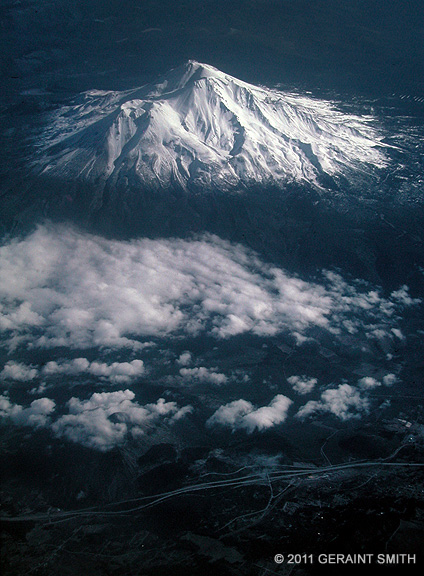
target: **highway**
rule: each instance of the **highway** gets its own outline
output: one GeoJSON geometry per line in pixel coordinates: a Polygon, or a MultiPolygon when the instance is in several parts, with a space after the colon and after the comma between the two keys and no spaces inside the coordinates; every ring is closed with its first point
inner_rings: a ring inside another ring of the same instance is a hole
{"type": "Polygon", "coordinates": [[[0,516],[0,522],[45,522],[50,524],[68,521],[78,517],[113,516],[123,516],[137,513],[157,505],[167,500],[180,496],[193,494],[200,491],[239,488],[256,485],[269,486],[273,495],[273,484],[283,481],[292,481],[297,478],[318,479],[325,474],[327,481],[331,473],[353,469],[378,467],[385,468],[424,468],[424,463],[416,462],[409,463],[405,462],[387,462],[399,452],[403,445],[387,458],[374,461],[360,460],[342,464],[318,467],[307,467],[301,468],[290,466],[283,466],[279,469],[272,472],[253,472],[246,475],[214,481],[196,483],[167,492],[114,502],[100,507],[90,507],[77,510],[48,512],[22,515],[13,517],[7,516],[0,516]],[[128,505],[133,505],[129,508],[118,509],[128,505]]]}

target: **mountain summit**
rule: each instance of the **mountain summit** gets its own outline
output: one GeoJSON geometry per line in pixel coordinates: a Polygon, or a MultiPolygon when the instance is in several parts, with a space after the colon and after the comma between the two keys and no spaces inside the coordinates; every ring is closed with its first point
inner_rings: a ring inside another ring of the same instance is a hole
{"type": "Polygon", "coordinates": [[[49,125],[43,135],[37,162],[43,175],[113,186],[124,181],[130,185],[141,185],[155,189],[175,186],[187,189],[194,187],[228,189],[252,183],[281,183],[289,181],[305,181],[316,185],[322,175],[346,174],[359,167],[385,166],[378,131],[372,127],[370,118],[346,114],[336,110],[330,103],[306,96],[254,86],[222,72],[211,66],[190,60],[184,65],[172,70],[156,83],[124,92],[90,91],[83,94],[71,105],[63,108],[49,118],[49,125]]]}

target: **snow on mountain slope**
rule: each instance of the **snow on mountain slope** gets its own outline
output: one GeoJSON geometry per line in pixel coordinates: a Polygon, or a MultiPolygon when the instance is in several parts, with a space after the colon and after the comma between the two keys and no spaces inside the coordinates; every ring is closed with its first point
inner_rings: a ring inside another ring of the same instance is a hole
{"type": "Polygon", "coordinates": [[[304,96],[257,87],[236,79],[208,65],[191,61],[165,75],[159,83],[124,92],[91,91],[83,94],[72,106],[65,107],[53,115],[43,136],[36,162],[42,174],[114,185],[119,179],[160,189],[174,184],[183,187],[197,186],[227,189],[243,184],[294,181],[316,182],[319,175],[347,174],[352,170],[368,171],[386,165],[381,137],[372,125],[371,118],[345,114],[336,110],[330,103],[304,96]]]}

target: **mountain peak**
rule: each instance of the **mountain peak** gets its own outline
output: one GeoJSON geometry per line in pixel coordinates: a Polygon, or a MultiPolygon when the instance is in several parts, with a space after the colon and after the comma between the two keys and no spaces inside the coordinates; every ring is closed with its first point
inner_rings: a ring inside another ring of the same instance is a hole
{"type": "Polygon", "coordinates": [[[214,67],[210,65],[203,63],[197,61],[192,59],[190,59],[182,66],[186,69],[189,70],[196,71],[200,69],[203,71],[205,70],[207,71],[211,71],[215,72],[219,74],[224,74],[214,67]]]}
{"type": "Polygon", "coordinates": [[[189,60],[180,67],[174,70],[183,69],[184,73],[191,74],[197,74],[201,77],[210,78],[225,78],[227,75],[211,65],[199,62],[195,60],[189,60]]]}
{"type": "Polygon", "coordinates": [[[204,80],[220,80],[225,82],[230,77],[213,66],[193,60],[188,60],[187,62],[167,72],[157,83],[153,89],[152,93],[155,94],[159,89],[159,93],[162,91],[170,92],[187,87],[200,87],[195,83],[204,80]]]}
{"type": "Polygon", "coordinates": [[[50,125],[44,135],[39,159],[43,172],[62,177],[72,177],[112,185],[122,179],[137,187],[165,188],[169,186],[228,189],[252,183],[283,184],[288,181],[304,181],[315,185],[322,174],[336,176],[340,173],[347,175],[357,168],[371,170],[385,165],[380,136],[367,118],[344,114],[336,110],[330,103],[303,96],[253,86],[224,73],[209,65],[191,60],[168,72],[156,84],[124,92],[92,92],[84,95],[83,101],[58,111],[50,120],[50,125]]]}

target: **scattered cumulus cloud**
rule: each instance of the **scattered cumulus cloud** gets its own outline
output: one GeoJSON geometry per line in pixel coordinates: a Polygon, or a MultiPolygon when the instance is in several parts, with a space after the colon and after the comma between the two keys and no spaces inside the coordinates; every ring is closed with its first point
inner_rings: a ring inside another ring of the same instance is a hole
{"type": "Polygon", "coordinates": [[[88,374],[97,377],[102,380],[107,380],[115,384],[124,384],[129,382],[135,378],[144,374],[145,370],[144,364],[142,360],[136,359],[129,362],[115,362],[108,364],[103,362],[95,361],[91,362],[85,358],[78,358],[70,360],[50,361],[42,367],[30,365],[30,366],[12,361],[7,362],[4,368],[0,374],[0,380],[30,381],[37,377],[41,377],[46,378],[58,375],[71,375],[88,374]]]}
{"type": "Polygon", "coordinates": [[[294,391],[298,393],[303,395],[311,392],[314,388],[317,383],[317,379],[315,378],[308,377],[304,375],[300,376],[293,375],[286,379],[292,387],[294,391]]]}
{"type": "Polygon", "coordinates": [[[321,395],[321,399],[318,401],[311,400],[299,409],[297,417],[303,419],[307,417],[312,416],[317,413],[330,413],[344,421],[361,417],[361,415],[369,413],[370,401],[366,396],[362,395],[360,390],[344,382],[336,388],[325,390],[321,395]]]}
{"type": "Polygon", "coordinates": [[[381,386],[381,382],[377,381],[375,378],[371,377],[367,376],[369,377],[364,377],[359,380],[358,383],[359,387],[364,390],[372,389],[381,386]]]}
{"type": "Polygon", "coordinates": [[[393,292],[392,293],[392,298],[396,301],[406,306],[409,306],[417,304],[421,301],[420,300],[416,298],[412,298],[409,293],[408,286],[404,285],[398,290],[393,292]]]}
{"type": "Polygon", "coordinates": [[[386,386],[391,386],[398,382],[398,378],[395,374],[391,373],[389,373],[383,377],[383,384],[386,386]]]}
{"type": "Polygon", "coordinates": [[[188,351],[186,351],[182,353],[177,360],[177,364],[181,366],[189,366],[192,362],[192,354],[188,351]]]}
{"type": "Polygon", "coordinates": [[[369,376],[361,378],[358,382],[359,387],[363,390],[369,390],[378,387],[382,385],[390,387],[398,381],[398,377],[394,374],[390,373],[383,377],[381,382],[374,378],[369,376]]]}
{"type": "Polygon", "coordinates": [[[197,367],[193,368],[181,368],[179,372],[185,381],[195,380],[202,383],[209,383],[219,385],[224,384],[228,382],[228,378],[225,374],[214,371],[217,369],[209,369],[205,367],[197,367]]]}
{"type": "Polygon", "coordinates": [[[7,395],[0,395],[0,418],[6,418],[11,420],[15,425],[22,426],[28,426],[36,428],[46,427],[50,422],[50,417],[55,409],[55,402],[48,398],[42,398],[32,401],[29,407],[25,408],[18,404],[12,403],[7,395]]]}
{"type": "Polygon", "coordinates": [[[289,407],[293,403],[290,399],[282,395],[277,395],[268,406],[257,408],[250,402],[242,399],[231,402],[218,408],[214,414],[210,417],[206,423],[208,427],[220,426],[229,427],[232,431],[239,430],[244,430],[251,434],[254,430],[262,431],[282,423],[286,420],[289,407]]]}
{"type": "Polygon", "coordinates": [[[254,410],[253,404],[245,400],[241,399],[229,403],[218,408],[215,413],[211,416],[206,424],[210,427],[217,425],[227,426],[232,428],[234,430],[241,427],[242,421],[245,415],[254,410]]]}
{"type": "Polygon", "coordinates": [[[13,361],[8,361],[5,365],[3,369],[0,373],[0,380],[11,380],[24,382],[32,380],[38,376],[38,370],[32,366],[25,365],[25,364],[13,361]]]}
{"type": "Polygon", "coordinates": [[[34,395],[38,395],[38,396],[45,393],[47,389],[47,385],[46,382],[44,382],[40,384],[40,385],[29,390],[29,394],[34,395]]]}
{"type": "Polygon", "coordinates": [[[405,338],[405,337],[400,329],[394,328],[392,328],[391,331],[395,337],[399,339],[400,340],[404,340],[405,338]]]}
{"type": "Polygon", "coordinates": [[[369,413],[371,402],[368,394],[382,385],[390,387],[397,382],[398,378],[395,374],[389,373],[384,376],[381,381],[371,376],[366,376],[359,379],[356,387],[344,382],[336,388],[328,389],[322,392],[320,400],[313,400],[309,401],[303,406],[299,410],[296,415],[299,419],[304,419],[313,415],[323,413],[330,413],[344,421],[351,419],[356,419],[369,413]]]}
{"type": "Polygon", "coordinates": [[[28,408],[11,402],[7,395],[0,395],[0,418],[11,420],[16,426],[30,426],[36,428],[49,427],[56,437],[66,439],[84,446],[105,452],[123,444],[129,436],[136,438],[141,436],[148,430],[152,430],[163,422],[172,424],[182,419],[193,411],[192,406],[179,407],[176,402],[171,401],[167,402],[164,398],[159,398],[156,403],[147,404],[143,406],[134,401],[135,394],[128,389],[114,392],[94,393],[89,399],[84,400],[74,397],[67,402],[68,413],[61,416],[52,423],[52,416],[56,406],[54,401],[45,397],[32,401],[28,408]]]}
{"type": "Polygon", "coordinates": [[[156,425],[162,420],[172,423],[180,419],[192,411],[191,405],[180,409],[175,402],[167,402],[161,397],[156,403],[143,406],[134,401],[134,393],[128,389],[115,392],[94,393],[88,400],[81,400],[77,398],[71,398],[67,404],[69,413],[59,418],[52,426],[52,430],[57,437],[64,437],[73,442],[102,451],[107,451],[124,443],[128,435],[136,438],[144,434],[146,429],[156,425]]]}
{"type": "Polygon", "coordinates": [[[393,339],[398,314],[403,307],[417,304],[417,299],[410,298],[406,285],[386,299],[377,291],[355,282],[349,284],[340,275],[333,272],[325,272],[321,282],[306,282],[260,260],[255,253],[240,245],[227,242],[211,235],[195,240],[169,239],[138,239],[130,242],[110,240],[51,225],[40,227],[32,234],[23,239],[16,239],[0,247],[0,331],[7,346],[11,349],[24,345],[41,348],[64,346],[76,349],[95,347],[141,347],[146,339],[180,333],[190,336],[205,332],[218,338],[227,338],[247,332],[262,336],[270,336],[283,332],[295,335],[299,344],[306,339],[310,328],[318,327],[335,335],[344,333],[355,334],[379,331],[393,339]]]}
{"type": "Polygon", "coordinates": [[[135,378],[144,374],[145,370],[144,364],[142,360],[136,359],[129,362],[114,362],[110,364],[97,361],[90,362],[85,358],[78,358],[73,360],[57,362],[55,361],[48,362],[43,368],[41,372],[43,376],[49,376],[59,374],[75,374],[86,373],[99,378],[103,380],[107,380],[113,383],[120,384],[128,383],[135,378]]]}

